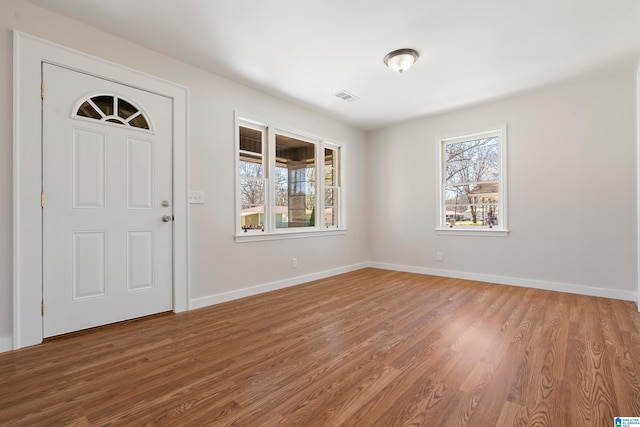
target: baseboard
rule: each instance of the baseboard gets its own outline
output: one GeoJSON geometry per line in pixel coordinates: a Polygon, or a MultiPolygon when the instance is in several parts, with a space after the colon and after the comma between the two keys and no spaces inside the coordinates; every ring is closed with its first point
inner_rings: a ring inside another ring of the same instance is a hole
{"type": "Polygon", "coordinates": [[[369,262],[368,266],[374,268],[415,273],[422,274],[463,279],[538,289],[556,291],[576,294],[601,297],[632,301],[637,302],[637,296],[635,292],[602,288],[573,284],[543,281],[530,279],[515,278],[513,277],[475,273],[402,265],[373,262],[369,262]]]}
{"type": "MultiPolygon", "coordinates": [[[[637,302],[636,292],[593,287],[581,285],[519,278],[505,276],[440,269],[376,262],[364,262],[343,267],[254,286],[190,300],[189,310],[200,308],[233,300],[301,284],[369,267],[390,270],[437,276],[479,281],[507,285],[593,296],[632,301],[637,302]]],[[[8,342],[8,349],[11,349],[11,338],[8,342]]],[[[2,347],[2,338],[0,338],[0,350],[2,347]]]]}
{"type": "Polygon", "coordinates": [[[301,284],[316,280],[322,279],[368,267],[370,265],[365,262],[319,272],[264,284],[254,286],[199,298],[191,299],[189,305],[189,310],[200,308],[233,300],[246,297],[301,284]]]}
{"type": "Polygon", "coordinates": [[[8,351],[13,350],[13,338],[10,336],[6,337],[0,337],[0,352],[4,352],[8,351]]]}

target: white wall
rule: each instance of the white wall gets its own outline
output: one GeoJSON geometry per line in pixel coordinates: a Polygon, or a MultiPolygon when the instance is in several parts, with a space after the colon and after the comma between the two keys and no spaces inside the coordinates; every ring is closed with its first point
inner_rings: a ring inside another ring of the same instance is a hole
{"type": "Polygon", "coordinates": [[[635,129],[634,124],[635,64],[627,63],[578,79],[527,94],[375,131],[369,136],[372,197],[370,203],[371,261],[395,268],[468,277],[478,277],[501,282],[562,289],[635,300],[636,282],[635,166],[635,129]],[[508,187],[509,237],[441,236],[434,232],[437,216],[436,197],[437,137],[504,124],[508,126],[508,187]],[[444,262],[436,262],[435,251],[443,251],[444,262]]]}
{"type": "Polygon", "coordinates": [[[190,298],[201,302],[215,300],[215,295],[238,291],[248,287],[271,283],[279,285],[296,282],[298,276],[319,275],[365,262],[367,258],[367,227],[360,219],[365,217],[366,189],[366,134],[360,130],[299,106],[264,94],[54,14],[19,0],[3,0],[0,5],[0,237],[0,350],[10,348],[9,338],[12,332],[12,181],[12,30],[16,29],[126,66],[189,87],[189,136],[190,188],[204,191],[207,204],[190,206],[190,298]],[[340,236],[236,244],[233,238],[235,224],[234,165],[234,110],[343,143],[347,148],[348,216],[349,232],[340,236]],[[290,258],[298,257],[298,270],[292,270],[290,258]]]}

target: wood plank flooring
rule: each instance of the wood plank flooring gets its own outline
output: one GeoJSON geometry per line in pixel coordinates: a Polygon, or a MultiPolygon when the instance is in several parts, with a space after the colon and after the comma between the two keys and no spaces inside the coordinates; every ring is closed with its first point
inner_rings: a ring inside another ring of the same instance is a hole
{"type": "Polygon", "coordinates": [[[47,341],[43,345],[0,354],[0,424],[15,426],[63,425],[324,426],[612,426],[614,416],[640,416],[640,315],[632,302],[373,269],[366,269],[311,283],[180,314],[166,314],[100,328],[47,341]]]}

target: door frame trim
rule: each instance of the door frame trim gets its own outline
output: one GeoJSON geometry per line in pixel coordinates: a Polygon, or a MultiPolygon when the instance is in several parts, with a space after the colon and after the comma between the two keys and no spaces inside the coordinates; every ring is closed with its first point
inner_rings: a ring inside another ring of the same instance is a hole
{"type": "Polygon", "coordinates": [[[42,182],[41,111],[40,90],[42,61],[51,63],[168,97],[173,100],[173,195],[174,203],[173,274],[173,311],[178,312],[187,311],[189,298],[188,255],[188,177],[187,110],[188,88],[149,75],[19,31],[14,31],[13,86],[13,326],[13,348],[17,349],[43,342],[43,320],[41,309],[43,295],[42,280],[42,211],[40,203],[40,195],[42,182]]]}

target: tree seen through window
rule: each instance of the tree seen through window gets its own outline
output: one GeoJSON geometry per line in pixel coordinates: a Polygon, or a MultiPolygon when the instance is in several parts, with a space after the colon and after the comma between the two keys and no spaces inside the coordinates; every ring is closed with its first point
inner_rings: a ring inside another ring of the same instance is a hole
{"type": "Polygon", "coordinates": [[[443,193],[444,225],[451,228],[463,226],[472,227],[483,226],[492,228],[500,225],[501,217],[500,207],[501,163],[501,151],[500,134],[495,132],[473,137],[442,141],[442,149],[443,175],[442,179],[443,193]]]}

